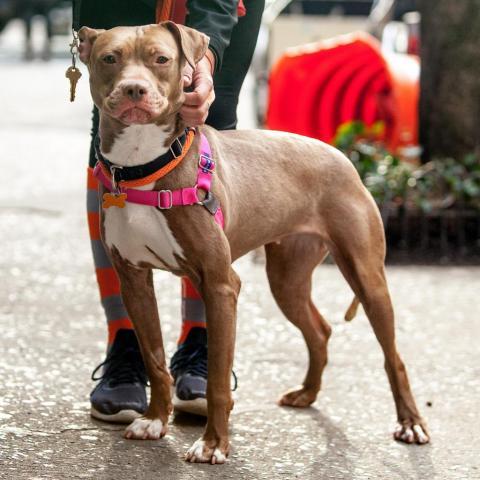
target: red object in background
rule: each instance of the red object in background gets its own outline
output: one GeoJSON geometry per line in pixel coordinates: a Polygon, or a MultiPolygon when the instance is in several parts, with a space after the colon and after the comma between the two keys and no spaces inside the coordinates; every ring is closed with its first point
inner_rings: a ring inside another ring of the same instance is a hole
{"type": "MultiPolygon", "coordinates": [[[[156,5],[156,21],[158,22],[170,19],[176,23],[184,24],[187,13],[186,1],[164,0],[157,0],[156,5]]],[[[238,17],[242,17],[246,15],[246,9],[243,0],[238,0],[237,11],[238,17]]]]}
{"type": "Polygon", "coordinates": [[[362,121],[368,125],[381,120],[385,123],[385,140],[390,149],[396,150],[400,147],[418,143],[418,125],[419,61],[417,56],[400,54],[383,54],[378,41],[370,35],[360,32],[292,49],[283,55],[274,66],[270,74],[269,99],[266,126],[271,129],[288,131],[316,138],[331,143],[339,125],[354,120],[362,121]]]}

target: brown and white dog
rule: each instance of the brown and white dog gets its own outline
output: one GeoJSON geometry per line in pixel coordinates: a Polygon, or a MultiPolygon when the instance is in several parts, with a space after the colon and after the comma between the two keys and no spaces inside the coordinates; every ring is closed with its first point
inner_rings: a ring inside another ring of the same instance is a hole
{"type": "MultiPolygon", "coordinates": [[[[337,150],[319,141],[287,133],[271,131],[219,131],[204,126],[201,130],[208,140],[217,166],[212,191],[222,207],[225,223],[223,231],[206,208],[199,205],[174,207],[164,210],[128,202],[125,207],[102,210],[101,220],[103,240],[120,278],[123,300],[134,324],[151,384],[151,400],[146,414],[127,427],[125,437],[139,439],[157,439],[165,435],[171,409],[171,377],[167,369],[152,279],[152,268],[166,269],[177,275],[188,275],[201,294],[206,306],[208,337],[208,419],[204,434],[187,452],[186,459],[192,462],[224,463],[229,451],[228,420],[233,404],[230,388],[230,375],[234,352],[237,299],[241,281],[231,266],[234,260],[261,246],[265,246],[268,277],[272,293],[285,316],[301,330],[309,350],[309,367],[301,387],[287,392],[280,399],[280,405],[307,407],[314,402],[320,389],[322,373],[327,362],[327,342],[332,330],[311,301],[311,278],[313,270],[330,252],[365,310],[384,353],[386,370],[395,402],[399,425],[393,437],[407,443],[428,443],[429,437],[412,395],[405,367],[396,349],[393,311],[384,273],[385,241],[382,223],[376,206],[349,160],[337,150]]],[[[82,27],[80,57],[88,65],[92,97],[100,112],[101,152],[110,162],[124,167],[144,164],[164,153],[185,128],[178,113],[183,101],[182,71],[186,62],[196,64],[207,50],[208,38],[197,31],[169,22],[159,24],[137,27],[119,27],[106,31],[82,27]]],[[[142,188],[153,190],[171,190],[195,184],[198,162],[199,140],[197,135],[186,157],[170,174],[142,188]]]]}

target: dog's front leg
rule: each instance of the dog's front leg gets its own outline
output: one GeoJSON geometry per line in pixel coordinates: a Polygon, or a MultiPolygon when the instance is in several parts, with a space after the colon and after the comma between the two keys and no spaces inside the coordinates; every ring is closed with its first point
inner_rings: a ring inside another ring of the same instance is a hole
{"type": "Polygon", "coordinates": [[[126,263],[117,255],[113,254],[114,264],[120,278],[122,297],[128,313],[134,325],[151,386],[151,399],[147,410],[143,416],[135,420],[125,429],[125,437],[131,439],[158,439],[166,435],[169,414],[172,412],[171,396],[170,392],[172,381],[166,365],[165,356],[157,306],[153,284],[152,270],[147,268],[136,268],[126,263]]]}
{"type": "Polygon", "coordinates": [[[192,462],[213,463],[224,463],[229,452],[228,420],[233,404],[230,384],[234,353],[236,318],[236,307],[241,281],[230,265],[224,275],[219,276],[218,270],[210,275],[204,275],[202,284],[200,288],[206,306],[207,320],[208,352],[208,371],[207,394],[208,416],[206,428],[202,438],[196,441],[186,454],[186,460],[192,462]]]}

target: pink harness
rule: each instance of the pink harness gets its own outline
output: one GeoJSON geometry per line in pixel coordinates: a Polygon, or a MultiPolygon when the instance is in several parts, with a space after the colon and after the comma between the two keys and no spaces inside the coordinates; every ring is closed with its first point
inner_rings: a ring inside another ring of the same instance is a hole
{"type": "Polygon", "coordinates": [[[108,191],[122,194],[126,194],[126,201],[132,203],[156,207],[162,210],[170,209],[175,206],[181,206],[202,205],[213,215],[216,223],[223,228],[224,224],[224,218],[221,208],[211,192],[211,188],[215,166],[215,162],[212,160],[211,149],[208,140],[204,134],[200,133],[201,138],[200,145],[200,155],[198,163],[197,178],[195,186],[172,190],[147,191],[130,188],[123,188],[119,186],[112,185],[112,182],[104,173],[98,161],[94,169],[94,175],[104,186],[108,191]],[[207,193],[204,200],[199,200],[198,193],[199,189],[207,193]]]}

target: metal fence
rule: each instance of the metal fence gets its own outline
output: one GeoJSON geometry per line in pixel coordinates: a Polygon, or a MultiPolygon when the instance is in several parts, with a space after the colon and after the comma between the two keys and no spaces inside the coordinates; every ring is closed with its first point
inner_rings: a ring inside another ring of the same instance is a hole
{"type": "Polygon", "coordinates": [[[474,210],[458,208],[431,212],[412,212],[399,207],[396,211],[382,212],[386,233],[388,249],[387,259],[391,262],[406,262],[436,264],[448,263],[473,264],[480,264],[480,213],[474,210]]]}

